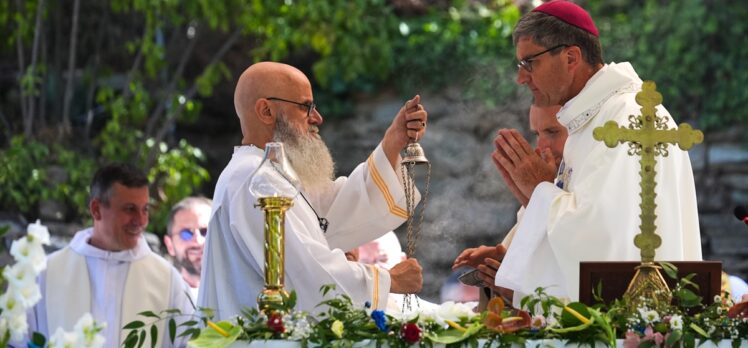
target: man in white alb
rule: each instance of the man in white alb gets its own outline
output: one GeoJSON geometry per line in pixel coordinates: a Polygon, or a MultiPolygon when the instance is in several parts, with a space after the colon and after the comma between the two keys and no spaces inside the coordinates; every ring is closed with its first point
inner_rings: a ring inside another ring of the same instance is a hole
{"type": "Polygon", "coordinates": [[[301,71],[289,65],[271,62],[261,62],[251,66],[243,72],[237,84],[234,100],[242,131],[242,145],[235,147],[233,157],[220,176],[214,193],[212,214],[206,243],[198,305],[215,309],[217,318],[222,319],[237,314],[245,307],[255,307],[257,295],[264,286],[263,253],[263,212],[254,206],[258,200],[247,190],[250,177],[261,161],[265,144],[271,141],[283,142],[291,164],[301,180],[302,188],[286,215],[285,244],[285,288],[298,292],[297,309],[314,312],[323,298],[319,291],[322,285],[335,283],[338,293],[346,294],[359,305],[369,302],[373,308],[385,308],[388,293],[415,293],[422,287],[421,267],[414,258],[405,260],[388,271],[377,266],[348,261],[344,252],[372,240],[397,227],[406,220],[405,197],[400,180],[400,152],[411,139],[423,138],[427,116],[418,96],[408,102],[398,113],[374,152],[347,177],[334,178],[333,160],[317,131],[323,117],[316,108],[309,80],[301,71]],[[320,219],[327,219],[327,230],[323,229],[320,219]]]}
{"type": "MultiPolygon", "coordinates": [[[[453,263],[452,269],[456,270],[463,267],[472,267],[479,271],[478,275],[482,282],[483,287],[493,290],[494,293],[501,292],[504,297],[511,298],[511,291],[495,287],[495,274],[515,234],[529,200],[517,187],[510,175],[499,163],[500,154],[497,149],[492,155],[493,161],[506,184],[521,206],[517,213],[517,222],[507,233],[502,242],[496,245],[482,245],[478,247],[466,249],[460,253],[453,263]]],[[[568,131],[555,117],[560,108],[560,105],[543,106],[531,105],[528,115],[530,130],[534,134],[536,143],[535,152],[549,163],[553,163],[557,171],[562,159],[565,142],[568,136],[568,131]]],[[[482,297],[481,305],[486,302],[482,297]]],[[[498,134],[495,143],[499,140],[498,134]]],[[[485,291],[482,295],[488,295],[485,291]]]]}
{"type": "MultiPolygon", "coordinates": [[[[150,250],[142,234],[148,223],[149,215],[148,179],[142,171],[129,165],[112,164],[99,169],[92,180],[89,207],[93,220],[93,227],[78,232],[69,245],[49,256],[47,270],[39,276],[39,282],[42,299],[29,313],[29,332],[37,331],[48,337],[59,327],[69,332],[84,313],[90,313],[97,322],[107,324],[102,334],[108,347],[121,346],[128,332],[120,329],[133,320],[145,320],[136,314],[145,311],[159,312],[171,308],[176,308],[189,315],[194,311],[188,293],[188,289],[182,278],[169,262],[150,250]]],[[[163,347],[183,346],[184,342],[170,343],[163,320],[156,323],[159,334],[157,344],[163,347]]],[[[144,342],[150,347],[150,337],[144,342]]]]}
{"type": "MultiPolygon", "coordinates": [[[[578,296],[579,261],[640,260],[640,251],[633,244],[634,237],[639,231],[639,168],[638,157],[627,155],[628,147],[620,146],[612,149],[593,139],[592,130],[610,120],[628,126],[628,115],[640,115],[640,107],[635,101],[635,94],[640,90],[642,82],[629,63],[603,63],[598,31],[588,13],[579,6],[567,1],[551,1],[540,6],[520,19],[513,34],[517,57],[519,61],[517,82],[526,85],[533,94],[535,105],[563,105],[557,117],[569,132],[558,177],[552,165],[542,160],[516,130],[501,130],[497,142],[498,163],[510,176],[520,192],[529,198],[524,215],[496,276],[495,285],[514,289],[514,302],[543,285],[550,294],[576,300],[578,296]]],[[[668,157],[657,157],[657,232],[662,238],[662,245],[657,251],[656,260],[701,260],[701,246],[693,176],[688,153],[671,147],[668,157]]],[[[669,115],[663,107],[658,106],[658,116],[669,115]]],[[[671,118],[667,126],[676,127],[671,118]]]]}

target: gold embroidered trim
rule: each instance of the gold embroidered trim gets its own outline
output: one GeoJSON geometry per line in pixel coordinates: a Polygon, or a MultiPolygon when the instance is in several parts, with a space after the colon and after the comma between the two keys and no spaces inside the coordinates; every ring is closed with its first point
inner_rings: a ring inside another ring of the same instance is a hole
{"type": "Polygon", "coordinates": [[[374,265],[367,265],[372,269],[374,281],[373,291],[372,304],[372,309],[376,309],[378,308],[379,296],[379,272],[378,268],[374,265]]]}
{"type": "Polygon", "coordinates": [[[381,176],[376,167],[374,163],[373,154],[368,158],[367,162],[371,176],[374,182],[379,189],[383,196],[387,204],[389,210],[392,214],[407,220],[408,216],[406,211],[402,208],[396,205],[392,196],[384,180],[381,176]]]}

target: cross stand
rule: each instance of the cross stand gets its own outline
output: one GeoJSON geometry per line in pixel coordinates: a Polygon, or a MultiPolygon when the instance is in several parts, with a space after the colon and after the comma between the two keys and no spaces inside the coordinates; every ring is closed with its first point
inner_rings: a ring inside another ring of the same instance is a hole
{"type": "Polygon", "coordinates": [[[628,128],[620,126],[614,121],[608,121],[604,125],[593,130],[593,137],[599,141],[603,141],[610,149],[621,143],[627,142],[629,146],[628,154],[632,156],[641,156],[640,162],[641,190],[640,217],[641,221],[640,232],[634,239],[634,243],[641,251],[641,263],[624,296],[630,306],[629,310],[634,310],[646,301],[656,308],[670,304],[671,294],[659,271],[659,267],[654,263],[655,251],[662,243],[661,237],[656,234],[655,169],[656,161],[655,156],[668,156],[668,144],[677,144],[681,150],[686,150],[703,141],[703,133],[684,123],[677,128],[671,129],[667,127],[668,116],[657,116],[655,107],[663,102],[662,95],[656,91],[656,84],[651,81],[645,81],[640,92],[636,96],[636,101],[641,107],[642,115],[630,115],[628,128]]]}

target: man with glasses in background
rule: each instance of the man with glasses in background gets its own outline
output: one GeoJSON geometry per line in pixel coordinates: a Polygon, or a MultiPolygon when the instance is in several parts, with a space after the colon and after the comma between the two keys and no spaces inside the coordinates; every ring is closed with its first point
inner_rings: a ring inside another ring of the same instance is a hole
{"type": "Polygon", "coordinates": [[[312,312],[325,310],[317,305],[324,299],[319,290],[322,285],[335,284],[334,294],[346,294],[358,307],[368,302],[373,309],[385,308],[389,293],[417,293],[422,287],[421,267],[415,259],[404,260],[388,270],[380,267],[347,260],[345,252],[376,238],[399,226],[407,219],[406,200],[400,169],[400,153],[412,139],[421,139],[425,133],[427,114],[418,96],[406,102],[396,115],[379,144],[364,163],[360,164],[348,177],[335,178],[333,158],[318,131],[324,119],[315,105],[310,81],[300,70],[289,65],[272,62],[259,62],[247,68],[238,79],[234,96],[234,103],[242,133],[241,145],[235,147],[232,158],[218,179],[213,198],[214,202],[205,249],[205,253],[198,305],[215,309],[216,320],[230,318],[246,307],[256,307],[256,297],[264,287],[264,218],[261,209],[254,207],[258,199],[247,189],[251,175],[262,162],[265,145],[269,142],[283,142],[287,158],[301,181],[300,192],[285,217],[285,288],[297,292],[297,309],[312,312]]]}
{"type": "Polygon", "coordinates": [[[203,255],[203,249],[210,217],[212,201],[204,197],[187,197],[172,207],[167,220],[167,232],[164,236],[164,243],[174,265],[190,288],[192,297],[196,302],[200,281],[201,266],[203,255]]]}
{"type": "MultiPolygon", "coordinates": [[[[572,2],[556,0],[544,3],[520,19],[513,34],[518,63],[517,82],[526,85],[533,95],[535,106],[562,105],[557,117],[569,132],[558,173],[553,162],[544,160],[515,129],[501,129],[497,138],[495,159],[502,171],[509,175],[510,188],[528,199],[523,217],[496,275],[495,285],[514,290],[514,304],[539,287],[547,287],[548,294],[578,300],[579,261],[640,261],[640,250],[634,246],[634,236],[639,232],[640,176],[639,157],[627,154],[631,150],[625,146],[610,148],[593,138],[592,130],[611,120],[623,126],[629,125],[629,115],[641,115],[641,106],[635,102],[636,93],[640,91],[642,82],[629,62],[604,64],[598,31],[588,12],[572,2]]],[[[701,245],[693,175],[688,153],[671,147],[669,156],[659,158],[656,167],[657,231],[662,240],[661,246],[656,252],[656,260],[681,261],[701,261],[701,245]]],[[[660,104],[657,116],[670,116],[660,104]]],[[[667,126],[673,129],[675,122],[668,117],[667,126]]]]}

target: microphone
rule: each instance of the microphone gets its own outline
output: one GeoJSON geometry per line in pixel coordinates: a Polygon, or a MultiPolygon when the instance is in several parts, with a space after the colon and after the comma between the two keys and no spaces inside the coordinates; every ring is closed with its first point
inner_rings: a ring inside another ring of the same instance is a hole
{"type": "Polygon", "coordinates": [[[748,225],[748,212],[744,206],[736,206],[735,211],[734,209],[734,214],[737,219],[742,221],[746,224],[748,225]]]}

